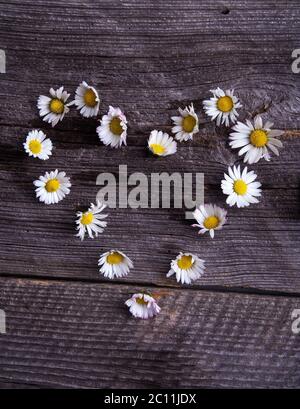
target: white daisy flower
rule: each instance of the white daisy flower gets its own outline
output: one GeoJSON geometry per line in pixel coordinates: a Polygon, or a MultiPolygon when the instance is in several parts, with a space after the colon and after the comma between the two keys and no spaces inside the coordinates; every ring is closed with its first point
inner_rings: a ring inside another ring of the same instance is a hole
{"type": "Polygon", "coordinates": [[[240,166],[234,168],[228,167],[228,171],[229,175],[224,173],[225,180],[222,180],[221,185],[222,190],[224,194],[228,195],[226,202],[230,206],[237,205],[238,208],[242,207],[249,206],[250,203],[258,203],[259,201],[256,197],[261,196],[261,182],[254,182],[257,176],[253,171],[247,172],[247,166],[241,172],[240,166]]]}
{"type": "Polygon", "coordinates": [[[109,215],[105,214],[99,214],[107,207],[98,200],[96,206],[91,202],[90,208],[85,212],[77,212],[77,218],[76,222],[77,226],[76,229],[78,230],[77,237],[80,237],[81,240],[83,240],[87,231],[89,237],[93,239],[95,234],[96,238],[100,232],[101,234],[107,225],[107,221],[102,221],[109,215]]]}
{"type": "Polygon", "coordinates": [[[139,318],[146,319],[151,318],[159,313],[161,309],[158,305],[153,297],[147,294],[142,293],[138,293],[134,295],[124,303],[129,307],[129,310],[134,317],[139,318]]]}
{"type": "Polygon", "coordinates": [[[204,273],[205,267],[204,265],[205,261],[190,253],[180,253],[175,260],[172,260],[171,264],[171,268],[167,274],[167,277],[169,277],[176,273],[176,278],[177,282],[181,282],[183,284],[189,284],[193,281],[201,277],[204,273]]]}
{"type": "Polygon", "coordinates": [[[217,126],[220,126],[221,124],[225,124],[225,126],[229,126],[230,122],[235,123],[238,115],[237,109],[241,108],[242,106],[238,99],[234,94],[234,90],[228,90],[224,91],[218,88],[210,91],[213,93],[213,97],[208,100],[203,101],[204,109],[207,115],[211,117],[211,120],[216,120],[217,126]]]}
{"type": "Polygon", "coordinates": [[[209,231],[211,238],[214,238],[214,231],[222,229],[223,225],[225,224],[226,220],[227,211],[213,204],[209,204],[205,205],[202,205],[193,212],[193,215],[196,220],[198,224],[193,224],[192,227],[200,227],[199,234],[203,234],[208,231],[209,231]]]}
{"type": "Polygon", "coordinates": [[[76,90],[74,103],[80,111],[81,115],[86,118],[88,117],[97,116],[99,109],[100,101],[98,93],[94,87],[90,86],[84,81],[83,81],[76,90]]]}
{"type": "Polygon", "coordinates": [[[70,178],[66,176],[66,172],[60,172],[56,169],[56,171],[46,172],[44,176],[40,176],[39,179],[34,181],[33,184],[37,187],[36,192],[36,197],[40,199],[38,200],[47,204],[52,204],[57,203],[63,199],[66,195],[70,193],[70,186],[71,188],[70,178]]]}
{"type": "Polygon", "coordinates": [[[40,130],[33,130],[29,132],[23,145],[26,152],[30,156],[44,160],[47,160],[52,154],[52,143],[50,139],[46,137],[45,133],[40,130]]]}
{"type": "Polygon", "coordinates": [[[50,96],[40,95],[38,99],[37,106],[39,110],[39,114],[45,122],[51,123],[53,128],[59,121],[63,119],[65,114],[69,112],[69,107],[72,103],[72,102],[68,104],[66,103],[70,95],[70,94],[63,90],[64,88],[63,86],[56,90],[52,88],[49,90],[50,96]]]}
{"type": "Polygon", "coordinates": [[[101,255],[99,259],[98,266],[100,266],[100,272],[106,277],[112,280],[115,276],[119,278],[127,275],[131,268],[133,268],[133,263],[125,254],[120,251],[116,250],[111,250],[101,255]]]}
{"type": "Polygon", "coordinates": [[[193,135],[199,131],[198,122],[198,117],[194,110],[193,103],[189,107],[185,107],[183,111],[180,107],[178,110],[181,116],[174,116],[170,118],[173,120],[175,126],[172,129],[172,131],[175,135],[175,137],[179,142],[191,140],[193,139],[193,135]]]}
{"type": "Polygon", "coordinates": [[[268,151],[268,147],[277,157],[279,154],[278,148],[282,148],[283,144],[280,140],[276,139],[277,136],[281,136],[284,132],[279,130],[271,130],[273,123],[267,121],[264,126],[261,116],[257,116],[255,119],[253,124],[248,120],[246,120],[246,124],[239,122],[232,128],[234,132],[231,133],[229,138],[231,141],[229,144],[233,149],[238,148],[242,148],[238,151],[239,156],[246,154],[243,162],[251,164],[258,162],[262,158],[268,161],[270,160],[270,155],[268,151]]]}
{"type": "Polygon", "coordinates": [[[109,108],[108,114],[103,116],[100,122],[100,126],[98,126],[96,130],[98,134],[100,139],[105,145],[109,145],[114,148],[121,147],[123,143],[126,146],[127,128],[127,121],[126,117],[120,109],[121,108],[115,108],[111,106],[109,108]]]}
{"type": "Polygon", "coordinates": [[[154,155],[161,156],[165,156],[170,155],[176,153],[177,149],[177,144],[175,140],[166,133],[164,133],[161,131],[160,131],[155,130],[151,131],[150,136],[148,140],[148,146],[150,150],[154,155]]]}

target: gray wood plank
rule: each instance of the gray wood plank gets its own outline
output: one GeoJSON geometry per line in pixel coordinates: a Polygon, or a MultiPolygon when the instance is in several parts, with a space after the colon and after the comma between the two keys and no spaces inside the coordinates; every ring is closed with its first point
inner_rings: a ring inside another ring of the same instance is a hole
{"type": "MultiPolygon", "coordinates": [[[[178,152],[173,156],[158,159],[149,153],[147,146],[148,134],[138,137],[133,137],[133,144],[137,141],[138,145],[131,145],[117,149],[106,148],[101,144],[95,131],[97,124],[96,120],[82,120],[80,128],[73,131],[43,129],[53,142],[54,146],[53,155],[46,161],[35,160],[28,157],[23,148],[23,143],[29,130],[28,128],[2,126],[3,135],[0,143],[2,160],[0,161],[1,179],[5,184],[29,183],[47,169],[63,169],[69,173],[77,184],[81,184],[83,189],[86,183],[95,188],[97,175],[101,172],[109,172],[117,175],[119,171],[119,165],[127,165],[128,173],[143,172],[148,176],[156,172],[204,173],[205,184],[219,187],[224,174],[230,165],[239,164],[244,165],[237,155],[228,145],[228,135],[215,133],[208,136],[200,135],[195,143],[178,144],[178,152]],[[89,132],[85,133],[87,128],[86,124],[89,124],[89,132]]],[[[299,158],[300,152],[300,131],[294,131],[292,136],[289,131],[281,138],[284,145],[279,158],[274,156],[270,162],[262,161],[249,167],[257,173],[264,189],[273,188],[299,188],[300,172],[299,158]]]]}
{"type": "Polygon", "coordinates": [[[43,388],[43,386],[41,386],[37,387],[36,385],[32,385],[28,383],[23,383],[15,382],[17,383],[11,382],[7,382],[0,379],[0,389],[38,389],[39,387],[43,388]]]}
{"type": "Polygon", "coordinates": [[[2,274],[46,275],[74,278],[98,280],[97,259],[100,253],[111,248],[120,247],[134,260],[136,268],[126,280],[163,285],[175,285],[174,280],[167,280],[165,276],[171,259],[180,251],[192,251],[206,259],[208,264],[207,273],[198,284],[202,286],[217,286],[253,288],[295,292],[299,291],[299,190],[298,138],[292,150],[284,150],[279,160],[256,167],[264,188],[262,203],[246,209],[229,209],[229,224],[213,241],[208,236],[198,237],[196,230],[191,227],[192,221],[184,220],[184,211],[177,209],[113,209],[109,212],[108,227],[98,240],[81,242],[74,237],[74,219],[76,210],[94,201],[98,188],[95,183],[98,172],[110,172],[117,176],[119,164],[128,164],[128,174],[143,170],[148,177],[154,172],[205,172],[205,202],[214,202],[225,207],[225,198],[219,187],[223,173],[226,169],[225,163],[215,162],[210,148],[192,148],[180,147],[177,161],[170,159],[158,161],[148,155],[145,148],[141,146],[112,151],[95,143],[83,148],[84,140],[79,143],[70,141],[68,133],[52,131],[57,146],[53,157],[46,164],[26,157],[22,150],[23,136],[18,135],[18,129],[13,129],[17,144],[4,135],[2,144],[5,160],[3,166],[0,196],[5,217],[0,227],[2,234],[0,253],[2,274]],[[56,167],[66,170],[71,177],[73,185],[71,194],[59,205],[47,207],[38,203],[34,196],[32,181],[45,171],[56,167]],[[284,172],[278,174],[273,170],[282,168],[284,172]],[[286,181],[292,185],[287,190],[286,181]]]}
{"type": "Polygon", "coordinates": [[[0,306],[6,310],[8,333],[0,336],[0,378],[12,383],[27,383],[52,387],[103,387],[107,388],[216,387],[295,388],[300,386],[299,359],[299,336],[291,332],[291,313],[294,308],[299,308],[300,298],[294,298],[221,293],[154,288],[156,294],[160,293],[161,314],[151,321],[136,320],[130,316],[124,302],[133,291],[140,291],[141,287],[117,285],[91,284],[22,280],[0,279],[0,306]]]}
{"type": "Polygon", "coordinates": [[[300,387],[298,336],[291,334],[291,311],[299,306],[299,298],[226,293],[228,288],[254,292],[299,293],[299,229],[300,77],[291,72],[291,51],[299,46],[300,5],[298,1],[224,1],[164,0],[141,2],[136,0],[68,1],[25,0],[21,3],[16,1],[0,2],[1,21],[0,40],[7,57],[7,73],[0,76],[1,85],[0,196],[2,215],[0,226],[0,274],[8,276],[0,280],[0,307],[7,312],[9,333],[0,337],[0,387],[123,387],[300,387]],[[74,212],[94,199],[97,191],[94,180],[100,171],[117,172],[119,164],[128,164],[128,172],[143,171],[149,176],[152,171],[205,172],[205,199],[225,205],[218,185],[226,167],[237,162],[237,154],[228,148],[228,131],[216,128],[203,114],[202,102],[216,86],[235,88],[244,106],[241,119],[260,113],[284,131],[284,149],[279,159],[253,166],[264,185],[263,202],[248,209],[229,211],[229,225],[212,241],[207,237],[198,237],[180,210],[111,210],[108,228],[98,240],[81,243],[74,237],[74,212]],[[109,104],[121,106],[129,118],[128,148],[113,152],[100,145],[95,132],[97,120],[84,120],[74,111],[53,131],[37,117],[36,98],[53,86],[65,85],[71,93],[83,79],[98,87],[102,100],[100,114],[105,113],[109,104]],[[200,132],[193,142],[181,145],[176,157],[156,162],[144,149],[150,129],[157,128],[170,132],[172,116],[178,107],[193,101],[200,118],[200,132]],[[135,268],[122,283],[79,283],[14,279],[9,276],[57,277],[70,280],[104,281],[97,273],[98,253],[114,247],[122,249],[135,261],[135,268]],[[47,207],[37,204],[32,191],[32,180],[47,170],[57,167],[67,171],[73,182],[72,194],[57,206],[47,207]],[[207,260],[207,272],[201,281],[188,290],[175,288],[176,282],[165,278],[171,259],[181,250],[194,252],[207,260]],[[146,285],[165,294],[161,299],[162,314],[154,320],[145,323],[131,319],[123,304],[128,295],[146,285]],[[22,140],[32,127],[42,128],[53,140],[56,150],[47,164],[31,160],[22,153],[22,140]],[[223,292],[199,291],[199,288],[223,289],[223,292]]]}
{"type": "MultiPolygon", "coordinates": [[[[262,109],[280,128],[299,128],[299,77],[291,72],[291,52],[299,46],[299,1],[236,1],[227,3],[231,13],[223,14],[224,1],[197,1],[179,2],[151,1],[143,5],[137,0],[128,1],[102,2],[97,5],[92,2],[72,1],[72,8],[69,2],[53,2],[48,6],[42,1],[9,2],[1,5],[2,17],[1,34],[2,46],[7,52],[7,73],[3,79],[2,95],[13,97],[7,99],[1,117],[1,123],[23,126],[26,121],[31,127],[36,117],[35,103],[37,95],[44,92],[51,86],[63,84],[72,91],[82,79],[92,81],[99,89],[103,101],[102,112],[106,110],[108,104],[119,104],[129,116],[131,132],[145,134],[153,127],[164,127],[169,124],[170,118],[179,105],[194,101],[197,108],[201,107],[201,101],[209,95],[209,90],[217,85],[236,88],[243,102],[246,111],[256,112],[262,109]]],[[[58,128],[74,130],[76,122],[67,120],[58,128]]],[[[209,122],[200,110],[202,125],[208,126],[209,122]]],[[[209,127],[205,131],[209,134],[213,128],[209,127]]]]}

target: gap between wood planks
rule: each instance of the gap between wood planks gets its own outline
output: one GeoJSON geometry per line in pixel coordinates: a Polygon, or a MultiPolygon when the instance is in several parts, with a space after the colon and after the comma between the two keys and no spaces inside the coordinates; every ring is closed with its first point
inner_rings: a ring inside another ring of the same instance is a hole
{"type": "Polygon", "coordinates": [[[125,286],[135,288],[140,288],[144,287],[153,289],[164,288],[167,290],[175,290],[180,291],[184,290],[200,292],[230,293],[244,295],[254,295],[296,298],[300,298],[300,293],[271,290],[262,290],[250,287],[249,288],[237,287],[229,287],[208,285],[204,286],[197,284],[191,287],[183,286],[164,285],[151,283],[144,283],[123,281],[116,279],[110,282],[102,282],[96,279],[86,278],[88,279],[55,276],[55,277],[48,276],[34,275],[1,274],[0,279],[7,279],[24,281],[47,284],[47,281],[55,283],[63,283],[96,284],[104,287],[113,285],[120,286],[125,286]]]}

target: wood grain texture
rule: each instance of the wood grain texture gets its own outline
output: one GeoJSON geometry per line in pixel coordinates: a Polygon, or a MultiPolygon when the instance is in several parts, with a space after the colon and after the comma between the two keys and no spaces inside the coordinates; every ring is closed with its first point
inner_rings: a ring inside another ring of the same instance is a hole
{"type": "MultiPolygon", "coordinates": [[[[123,250],[133,260],[135,268],[121,282],[137,282],[158,285],[174,286],[177,282],[172,278],[165,278],[171,261],[181,251],[191,251],[205,259],[207,263],[206,275],[192,286],[223,286],[227,287],[296,292],[300,292],[299,273],[299,243],[298,190],[267,189],[262,203],[249,209],[229,210],[229,223],[212,241],[207,235],[199,236],[196,229],[191,227],[192,221],[184,220],[184,212],[180,209],[109,209],[108,226],[100,238],[93,240],[86,240],[82,243],[75,236],[74,214],[79,205],[93,199],[90,194],[94,189],[92,185],[74,187],[70,196],[59,206],[49,207],[37,204],[33,194],[31,184],[26,182],[26,187],[23,191],[27,198],[25,202],[13,201],[14,207],[2,205],[6,218],[0,227],[1,235],[0,248],[1,274],[49,276],[108,281],[98,274],[97,261],[101,253],[112,248],[123,250]],[[7,234],[8,230],[15,232],[11,236],[7,234]],[[290,203],[287,214],[286,202],[290,203]]],[[[211,201],[224,203],[221,192],[212,190],[205,195],[211,201]]]]}
{"type": "Polygon", "coordinates": [[[36,387],[38,386],[35,385],[31,385],[28,383],[23,383],[15,382],[17,383],[12,382],[8,382],[0,380],[0,389],[5,389],[9,390],[12,389],[37,389],[41,387],[43,386],[36,387]]]}
{"type": "Polygon", "coordinates": [[[140,287],[98,284],[89,284],[23,280],[0,279],[0,305],[6,308],[8,333],[0,338],[1,351],[0,364],[1,376],[11,382],[52,387],[111,387],[115,388],[246,387],[268,388],[273,387],[299,387],[300,381],[299,364],[299,337],[291,332],[291,311],[299,306],[300,298],[245,295],[196,291],[155,289],[157,293],[163,291],[164,295],[159,302],[162,310],[160,315],[149,321],[133,319],[129,314],[124,302],[133,291],[140,291],[140,287]]]}
{"type": "Polygon", "coordinates": [[[299,340],[290,333],[290,309],[299,307],[300,282],[299,277],[300,78],[291,72],[292,50],[300,46],[300,1],[234,1],[124,0],[78,1],[9,0],[0,2],[0,48],[6,51],[7,73],[1,74],[0,149],[0,199],[2,215],[0,231],[0,307],[8,311],[10,333],[0,340],[0,387],[60,387],[299,387],[299,340]],[[74,236],[74,217],[76,211],[94,201],[98,188],[95,183],[98,172],[111,172],[116,175],[120,164],[128,164],[128,173],[142,171],[150,178],[151,172],[205,172],[205,201],[226,205],[219,185],[227,166],[240,163],[237,153],[228,147],[228,130],[216,127],[203,113],[202,102],[216,86],[235,89],[244,106],[239,119],[253,118],[257,113],[274,122],[276,128],[285,130],[282,140],[284,144],[280,157],[252,166],[264,186],[262,202],[247,209],[229,209],[229,224],[211,241],[208,236],[199,237],[180,209],[110,209],[107,229],[100,238],[80,243],[74,236]],[[53,130],[38,117],[36,102],[39,94],[46,94],[49,88],[64,85],[72,94],[83,79],[98,88],[101,98],[99,118],[85,120],[74,110],[53,130]],[[171,132],[171,116],[192,101],[200,118],[200,133],[190,142],[179,145],[177,156],[156,160],[147,153],[146,142],[152,128],[171,132]],[[128,147],[113,151],[101,145],[95,132],[97,121],[110,105],[121,106],[129,120],[128,147]],[[128,294],[142,286],[163,287],[169,294],[161,300],[163,312],[156,320],[145,323],[130,318],[123,304],[128,294]],[[32,181],[45,172],[56,168],[66,171],[72,180],[72,192],[62,203],[48,207],[36,202],[32,181]],[[197,284],[178,290],[175,280],[165,278],[171,260],[181,251],[192,251],[207,261],[206,274],[197,284]],[[104,283],[97,270],[98,254],[111,248],[120,248],[133,259],[136,268],[121,282],[104,283]],[[31,128],[42,128],[55,144],[53,156],[46,162],[28,158],[23,151],[22,142],[31,128]],[[290,294],[295,297],[247,295],[241,292],[290,294]],[[28,277],[41,277],[42,281],[31,281],[28,277]],[[73,284],[72,280],[89,281],[73,284]],[[226,293],[228,289],[242,293],[226,293]],[[223,291],[209,292],[202,289],[223,291]]]}
{"type": "Polygon", "coordinates": [[[168,24],[156,24],[170,7],[170,3],[149,3],[150,16],[146,7],[134,2],[121,2],[118,16],[114,2],[95,8],[86,3],[70,8],[68,2],[49,9],[43,2],[28,2],[17,8],[13,2],[3,12],[3,41],[7,46],[8,73],[3,77],[2,91],[5,102],[0,120],[2,124],[1,153],[1,199],[6,217],[0,228],[2,233],[0,253],[2,274],[38,275],[98,280],[97,261],[100,252],[115,247],[121,248],[133,258],[137,270],[127,280],[162,285],[175,285],[174,281],[165,278],[171,259],[180,251],[193,251],[208,260],[208,270],[200,285],[251,288],[292,292],[299,291],[299,155],[300,151],[299,126],[299,77],[291,73],[289,49],[297,35],[297,4],[291,4],[291,12],[285,13],[284,28],[280,22],[283,4],[271,9],[271,3],[262,6],[257,2],[243,11],[244,2],[234,2],[228,15],[221,14],[223,4],[188,2],[183,21],[179,20],[183,10],[177,2],[168,13],[168,24]],[[108,229],[98,240],[79,243],[74,237],[74,216],[77,209],[94,201],[97,190],[95,183],[98,172],[117,173],[119,164],[127,164],[129,173],[142,170],[148,176],[153,172],[205,172],[205,200],[226,204],[218,186],[227,167],[237,162],[238,155],[228,147],[228,131],[217,128],[205,117],[201,107],[203,99],[208,96],[208,89],[219,85],[235,87],[244,105],[243,118],[262,112],[278,126],[287,130],[283,139],[285,147],[280,157],[269,163],[259,163],[255,167],[264,188],[264,198],[261,204],[242,210],[231,209],[229,226],[212,242],[207,236],[199,238],[179,210],[112,210],[108,229]],[[118,104],[125,110],[129,120],[128,148],[113,150],[101,146],[95,131],[98,121],[82,119],[74,110],[53,131],[38,118],[35,105],[38,94],[47,92],[48,86],[63,83],[71,92],[82,79],[89,79],[98,87],[103,100],[101,115],[109,104],[118,104]],[[201,130],[192,143],[180,144],[176,157],[156,160],[146,152],[146,140],[152,127],[171,131],[170,118],[177,108],[193,100],[200,116],[201,130]],[[72,179],[72,194],[61,204],[48,208],[35,201],[31,182],[47,169],[65,169],[72,179]],[[23,138],[31,127],[39,127],[45,130],[55,144],[54,155],[45,163],[26,157],[22,149],[23,138]],[[66,25],[64,46],[58,39],[62,29],[54,30],[63,20],[66,25]],[[212,37],[212,20],[223,27],[212,37]],[[83,38],[83,23],[88,20],[92,23],[83,38]],[[113,15],[115,19],[109,28],[103,22],[113,15]],[[279,25],[274,33],[270,22],[275,20],[279,25]],[[43,47],[46,38],[51,41],[51,49],[43,47]],[[48,24],[42,24],[47,9],[48,24]],[[230,39],[229,26],[235,35],[230,39]],[[178,50],[175,58],[172,46],[178,50]],[[193,53],[186,46],[189,41],[193,53]],[[73,32],[76,23],[77,37],[73,32]]]}
{"type": "MultiPolygon", "coordinates": [[[[40,1],[9,2],[2,6],[1,41],[7,52],[7,72],[1,92],[5,95],[15,97],[6,99],[0,122],[21,126],[38,124],[35,105],[37,95],[46,92],[48,87],[63,84],[72,92],[83,78],[95,84],[99,90],[103,101],[101,112],[105,112],[108,104],[119,104],[130,118],[130,134],[148,134],[152,127],[164,127],[170,124],[170,117],[179,106],[191,101],[200,109],[202,100],[209,95],[209,90],[217,85],[225,87],[235,87],[244,103],[245,111],[266,110],[269,118],[282,128],[299,128],[299,105],[296,101],[299,96],[299,77],[291,72],[291,51],[299,46],[299,2],[267,1],[240,1],[228,2],[229,14],[223,15],[224,1],[185,1],[148,1],[144,4],[134,1],[87,2],[76,1],[68,2],[51,2],[51,7],[40,1]]],[[[57,127],[75,132],[77,126],[84,128],[83,124],[92,127],[92,122],[78,119],[64,122],[57,127]]],[[[208,121],[201,112],[201,123],[208,125],[208,121]]],[[[207,132],[215,130],[211,126],[207,132]]]]}

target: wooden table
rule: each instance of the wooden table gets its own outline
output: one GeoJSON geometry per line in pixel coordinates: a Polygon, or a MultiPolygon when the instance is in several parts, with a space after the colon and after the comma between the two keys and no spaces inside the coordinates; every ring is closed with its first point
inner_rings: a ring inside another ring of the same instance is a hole
{"type": "Polygon", "coordinates": [[[106,387],[110,388],[213,387],[300,387],[300,334],[292,334],[292,310],[300,308],[299,235],[300,76],[291,71],[292,50],[300,47],[300,1],[258,1],[135,0],[71,1],[11,0],[1,3],[1,48],[6,51],[7,73],[1,75],[1,167],[0,308],[6,312],[7,334],[0,334],[0,387],[106,387]],[[203,113],[202,102],[216,86],[235,89],[244,106],[240,119],[250,118],[260,113],[284,131],[282,155],[252,166],[264,186],[262,202],[244,209],[229,209],[229,224],[212,240],[207,236],[198,236],[181,209],[110,209],[107,229],[98,239],[81,242],[75,236],[74,216],[77,210],[95,200],[97,175],[101,172],[117,173],[119,164],[128,164],[128,172],[203,172],[205,176],[205,201],[225,206],[225,198],[220,189],[220,182],[228,165],[239,163],[237,153],[228,147],[228,130],[217,128],[203,113]],[[97,119],[83,119],[75,109],[54,130],[40,119],[36,107],[37,96],[63,84],[72,94],[83,79],[91,83],[99,90],[102,100],[100,114],[106,113],[109,105],[121,106],[129,120],[128,147],[116,150],[103,147],[96,134],[97,119]],[[156,161],[147,151],[146,142],[152,128],[171,132],[171,116],[192,101],[200,118],[200,131],[193,141],[180,144],[176,155],[156,161]],[[71,194],[57,205],[45,206],[35,199],[32,181],[48,170],[57,169],[67,171],[73,183],[71,194]],[[206,260],[207,268],[205,276],[192,286],[181,286],[166,276],[170,261],[181,251],[193,252],[206,260]],[[137,320],[130,316],[123,302],[133,293],[142,290],[163,291],[161,315],[151,321],[137,320]],[[113,248],[121,249],[134,261],[135,269],[124,279],[109,281],[98,274],[97,261],[100,253],[113,248]],[[25,137],[32,128],[43,129],[56,145],[53,156],[46,162],[27,157],[22,146],[25,137]]]}

